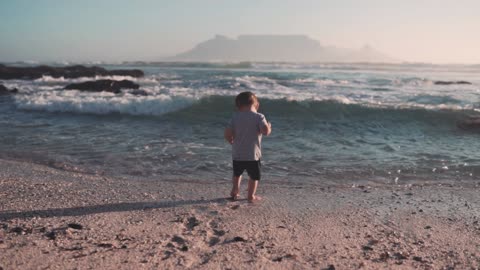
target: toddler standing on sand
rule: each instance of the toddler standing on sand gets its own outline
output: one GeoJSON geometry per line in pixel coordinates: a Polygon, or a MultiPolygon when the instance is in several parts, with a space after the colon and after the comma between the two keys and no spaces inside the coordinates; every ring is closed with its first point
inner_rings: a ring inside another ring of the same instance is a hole
{"type": "Polygon", "coordinates": [[[270,135],[271,131],[271,124],[266,119],[264,115],[257,112],[260,104],[256,96],[251,92],[242,92],[236,96],[235,101],[237,110],[225,130],[224,135],[225,139],[232,145],[233,171],[231,198],[235,200],[238,198],[242,174],[246,170],[249,176],[248,189],[248,201],[253,202],[262,198],[255,195],[259,180],[261,179],[261,145],[262,135],[270,135]]]}

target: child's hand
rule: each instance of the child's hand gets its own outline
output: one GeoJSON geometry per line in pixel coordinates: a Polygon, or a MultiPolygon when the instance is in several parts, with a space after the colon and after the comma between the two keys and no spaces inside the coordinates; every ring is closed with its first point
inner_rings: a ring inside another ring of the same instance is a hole
{"type": "Polygon", "coordinates": [[[260,131],[260,133],[267,136],[270,135],[271,131],[271,124],[272,123],[268,122],[267,121],[266,126],[263,126],[260,131]]]}
{"type": "Polygon", "coordinates": [[[224,137],[225,139],[228,143],[233,144],[234,137],[232,129],[227,127],[224,132],[224,137]]]}

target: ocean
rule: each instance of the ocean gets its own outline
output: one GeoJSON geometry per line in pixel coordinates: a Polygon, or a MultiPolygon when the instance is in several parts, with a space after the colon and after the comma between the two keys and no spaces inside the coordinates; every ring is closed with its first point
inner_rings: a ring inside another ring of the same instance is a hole
{"type": "Polygon", "coordinates": [[[480,171],[480,131],[459,129],[456,123],[471,115],[479,115],[480,101],[480,66],[470,65],[382,64],[240,63],[236,64],[194,63],[130,63],[126,64],[103,64],[106,69],[139,68],[147,74],[144,78],[117,77],[112,79],[129,79],[139,84],[145,95],[134,95],[131,90],[125,90],[120,94],[106,93],[90,93],[62,89],[69,83],[91,80],[92,78],[65,79],[45,76],[36,80],[5,80],[0,83],[10,88],[18,88],[20,93],[10,96],[0,96],[0,158],[39,163],[65,170],[116,177],[130,177],[174,181],[227,181],[231,175],[231,146],[223,140],[223,130],[234,110],[234,96],[243,91],[253,91],[260,99],[260,110],[272,124],[272,135],[263,139],[263,160],[264,180],[286,185],[349,184],[372,182],[385,184],[436,183],[479,180],[480,171]],[[436,85],[440,81],[467,81],[473,84],[436,85]]]}

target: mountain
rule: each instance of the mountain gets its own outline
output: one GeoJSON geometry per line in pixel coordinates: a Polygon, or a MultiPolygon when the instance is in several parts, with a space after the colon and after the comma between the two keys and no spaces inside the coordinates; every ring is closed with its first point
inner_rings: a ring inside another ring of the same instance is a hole
{"type": "Polygon", "coordinates": [[[304,35],[242,35],[235,39],[220,35],[218,35],[213,38],[197,45],[192,49],[186,52],[164,59],[170,61],[196,61],[200,62],[219,61],[263,61],[267,62],[271,61],[286,62],[380,62],[387,63],[399,61],[384,54],[367,45],[359,49],[352,49],[340,48],[329,46],[322,46],[319,42],[304,35]]]}

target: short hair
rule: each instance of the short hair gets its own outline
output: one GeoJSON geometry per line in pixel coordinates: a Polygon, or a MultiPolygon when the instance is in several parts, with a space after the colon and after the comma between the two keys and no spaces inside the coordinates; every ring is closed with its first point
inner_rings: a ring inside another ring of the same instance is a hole
{"type": "Polygon", "coordinates": [[[245,106],[250,106],[257,102],[258,100],[255,94],[249,91],[248,91],[240,93],[236,96],[235,101],[236,107],[239,108],[245,106]]]}

